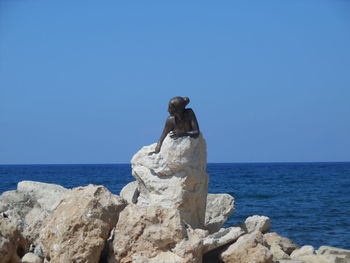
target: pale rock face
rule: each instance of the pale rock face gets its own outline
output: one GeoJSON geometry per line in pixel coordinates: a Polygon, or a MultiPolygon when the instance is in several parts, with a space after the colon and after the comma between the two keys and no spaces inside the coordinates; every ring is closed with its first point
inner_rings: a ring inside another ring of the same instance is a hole
{"type": "Polygon", "coordinates": [[[21,263],[41,263],[44,261],[41,258],[33,253],[27,253],[27,255],[26,253],[22,259],[21,258],[21,263]]]}
{"type": "Polygon", "coordinates": [[[260,231],[255,231],[255,232],[248,234],[242,236],[226,250],[220,255],[221,259],[226,263],[273,263],[272,259],[273,257],[270,251],[263,245],[264,243],[263,235],[260,231]]]}
{"type": "Polygon", "coordinates": [[[158,205],[167,208],[175,208],[180,211],[180,217],[194,228],[203,228],[205,221],[205,214],[208,186],[208,175],[206,171],[206,145],[204,140],[201,135],[197,138],[184,137],[173,139],[169,135],[164,139],[161,150],[158,154],[149,154],[155,150],[156,144],[144,147],[134,155],[131,161],[132,165],[132,173],[138,182],[138,189],[140,193],[137,204],[146,206],[149,205],[158,205]]]}
{"type": "Polygon", "coordinates": [[[125,199],[128,203],[137,203],[138,195],[139,195],[138,188],[138,182],[136,181],[128,183],[126,186],[124,186],[120,192],[120,196],[125,199]]]}
{"type": "Polygon", "coordinates": [[[181,219],[179,211],[173,208],[166,208],[159,206],[141,206],[130,204],[120,213],[120,219],[116,226],[113,243],[110,254],[109,263],[140,263],[144,262],[165,263],[171,262],[178,263],[195,263],[201,261],[202,240],[205,236],[205,231],[201,230],[193,230],[190,226],[183,223],[181,219]]]}
{"type": "Polygon", "coordinates": [[[104,186],[98,186],[90,185],[85,187],[78,187],[66,192],[61,202],[50,219],[46,223],[40,234],[40,241],[46,258],[52,263],[74,262],[79,263],[96,263],[99,259],[105,243],[108,237],[110,232],[117,222],[120,212],[126,205],[126,201],[120,197],[112,194],[104,186]]]}
{"type": "Polygon", "coordinates": [[[217,248],[233,242],[237,240],[240,236],[241,236],[246,233],[245,232],[242,228],[238,227],[232,227],[228,228],[223,228],[221,229],[217,232],[210,235],[205,238],[204,237],[203,244],[204,248],[203,249],[203,253],[206,253],[213,250],[217,248]]]}
{"type": "Polygon", "coordinates": [[[248,233],[250,233],[256,231],[260,231],[260,232],[264,233],[268,232],[271,227],[271,222],[269,218],[265,216],[261,216],[255,215],[247,218],[244,223],[246,229],[248,233]]]}
{"type": "Polygon", "coordinates": [[[18,227],[29,241],[36,244],[39,236],[38,231],[43,225],[46,220],[50,217],[61,200],[63,195],[68,190],[63,187],[58,185],[29,181],[23,181],[18,184],[17,190],[5,192],[0,196],[0,212],[4,212],[8,217],[12,223],[18,227]]]}
{"type": "MultiPolygon", "coordinates": [[[[264,238],[267,244],[272,247],[272,246],[277,247],[281,249],[285,254],[290,255],[294,250],[298,248],[298,246],[296,243],[289,239],[281,236],[278,234],[274,232],[270,233],[268,233],[264,234],[264,238]]],[[[276,248],[276,252],[278,252],[278,249],[276,248]]],[[[277,259],[281,259],[283,258],[279,258],[277,259]]]]}
{"type": "Polygon", "coordinates": [[[315,250],[313,246],[310,245],[306,245],[294,250],[290,255],[292,259],[298,259],[300,256],[311,255],[315,254],[315,250]]]}
{"type": "Polygon", "coordinates": [[[208,230],[210,233],[214,233],[220,230],[222,226],[234,211],[234,199],[231,195],[227,194],[208,194],[207,199],[206,211],[205,216],[205,225],[204,229],[208,230]]]}
{"type": "Polygon", "coordinates": [[[6,218],[0,216],[0,263],[19,263],[21,258],[27,249],[27,243],[23,237],[18,229],[6,218]]]}
{"type": "Polygon", "coordinates": [[[18,183],[17,190],[23,193],[26,193],[31,196],[36,200],[42,209],[50,211],[54,211],[58,205],[61,200],[63,195],[67,190],[67,189],[59,185],[43,183],[39,182],[29,181],[23,181],[18,183]]]}

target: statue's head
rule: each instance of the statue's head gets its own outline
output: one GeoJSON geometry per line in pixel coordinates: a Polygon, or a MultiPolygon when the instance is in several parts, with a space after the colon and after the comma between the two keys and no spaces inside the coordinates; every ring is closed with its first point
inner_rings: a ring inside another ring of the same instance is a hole
{"type": "Polygon", "coordinates": [[[171,115],[176,115],[174,114],[179,113],[183,112],[186,106],[190,101],[188,97],[183,97],[177,96],[179,97],[175,97],[170,100],[168,106],[168,111],[170,114],[171,115]]]}

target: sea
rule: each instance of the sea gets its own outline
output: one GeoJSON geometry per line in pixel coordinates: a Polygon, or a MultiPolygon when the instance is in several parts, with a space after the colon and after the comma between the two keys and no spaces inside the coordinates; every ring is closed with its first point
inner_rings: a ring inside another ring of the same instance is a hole
{"type": "MultiPolygon", "coordinates": [[[[225,224],[226,228],[244,221],[249,215],[261,215],[268,216],[271,220],[272,226],[271,230],[291,239],[299,245],[311,245],[317,248],[322,245],[326,245],[350,249],[350,163],[208,163],[207,170],[210,176],[209,187],[209,193],[227,193],[235,197],[235,211],[225,224]]],[[[78,164],[74,165],[0,165],[0,194],[6,191],[15,190],[19,181],[30,180],[61,185],[68,188],[93,184],[106,186],[113,193],[118,195],[123,186],[134,180],[131,174],[131,166],[127,164],[95,164],[83,165],[78,164]]]]}

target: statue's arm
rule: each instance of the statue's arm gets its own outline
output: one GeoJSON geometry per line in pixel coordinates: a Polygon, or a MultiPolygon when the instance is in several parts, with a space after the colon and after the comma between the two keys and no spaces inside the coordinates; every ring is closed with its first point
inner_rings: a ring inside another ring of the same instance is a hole
{"type": "Polygon", "coordinates": [[[163,142],[168,133],[174,129],[174,120],[172,116],[168,117],[166,121],[165,126],[158,142],[154,153],[159,153],[163,142]]]}
{"type": "Polygon", "coordinates": [[[195,114],[192,109],[188,109],[188,116],[191,122],[192,130],[187,132],[187,135],[191,137],[197,138],[199,136],[200,132],[199,127],[195,114]]]}

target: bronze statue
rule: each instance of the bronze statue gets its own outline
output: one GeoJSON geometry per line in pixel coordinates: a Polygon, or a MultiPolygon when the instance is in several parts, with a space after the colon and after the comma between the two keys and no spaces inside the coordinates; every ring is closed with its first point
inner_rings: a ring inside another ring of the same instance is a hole
{"type": "Polygon", "coordinates": [[[169,102],[168,107],[168,111],[170,115],[166,121],[165,126],[158,143],[154,152],[152,152],[149,154],[159,153],[163,142],[168,133],[170,133],[170,137],[174,139],[185,136],[189,136],[195,138],[199,136],[200,132],[197,120],[195,114],[191,108],[185,108],[190,101],[188,97],[173,97],[169,102]]]}

